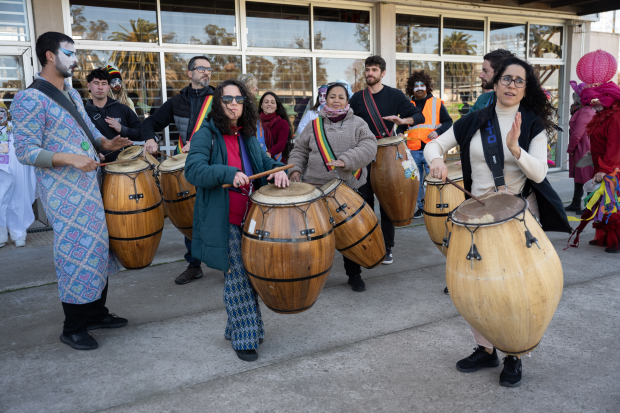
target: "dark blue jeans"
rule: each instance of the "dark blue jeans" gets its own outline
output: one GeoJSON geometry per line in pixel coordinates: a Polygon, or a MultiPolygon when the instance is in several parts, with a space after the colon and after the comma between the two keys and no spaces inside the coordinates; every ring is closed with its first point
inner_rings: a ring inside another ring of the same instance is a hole
{"type": "Polygon", "coordinates": [[[184,257],[185,259],[190,265],[198,267],[201,265],[201,261],[193,257],[192,258],[191,249],[191,240],[189,240],[186,236],[185,238],[185,245],[187,249],[187,252],[184,257]]]}
{"type": "Polygon", "coordinates": [[[424,176],[430,172],[429,166],[424,157],[423,150],[417,151],[411,151],[412,156],[417,164],[418,170],[420,174],[420,184],[418,196],[417,201],[417,205],[419,209],[423,209],[423,202],[425,195],[424,180],[424,176]]]}

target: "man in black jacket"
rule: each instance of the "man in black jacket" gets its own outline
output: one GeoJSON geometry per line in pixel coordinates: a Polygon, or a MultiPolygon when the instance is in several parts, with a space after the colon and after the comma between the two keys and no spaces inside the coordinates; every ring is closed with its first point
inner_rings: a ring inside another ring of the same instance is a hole
{"type": "MultiPolygon", "coordinates": [[[[144,139],[146,149],[151,153],[157,152],[158,147],[153,136],[174,122],[179,133],[179,138],[183,152],[189,152],[190,145],[189,140],[206,97],[213,94],[214,90],[209,84],[212,72],[210,61],[206,56],[197,56],[190,58],[187,75],[192,83],[183,89],[176,95],[163,104],[159,109],[144,121],[141,132],[144,139]]],[[[180,285],[189,283],[193,279],[202,277],[201,261],[192,257],[191,252],[191,241],[186,236],[185,243],[187,250],[185,257],[189,267],[174,281],[180,285]]]]}
{"type": "MultiPolygon", "coordinates": [[[[85,109],[93,123],[102,134],[108,139],[112,139],[117,136],[126,137],[133,141],[141,141],[141,124],[136,114],[128,106],[121,104],[116,100],[108,97],[110,78],[109,73],[101,67],[90,72],[87,77],[87,86],[93,99],[88,99],[85,105],[85,109]]],[[[104,154],[108,162],[114,161],[117,157],[120,151],[113,151],[104,154]]]]}

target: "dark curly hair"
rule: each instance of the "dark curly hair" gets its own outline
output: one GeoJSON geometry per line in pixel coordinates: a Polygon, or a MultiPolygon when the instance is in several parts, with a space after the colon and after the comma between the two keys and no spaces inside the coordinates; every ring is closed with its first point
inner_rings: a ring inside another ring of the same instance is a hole
{"type": "Polygon", "coordinates": [[[215,126],[220,130],[222,134],[230,134],[234,133],[232,127],[234,126],[231,122],[224,109],[222,103],[223,89],[227,86],[238,86],[240,94],[246,98],[243,105],[243,110],[242,114],[237,121],[237,127],[241,127],[241,133],[247,137],[256,135],[256,131],[258,115],[254,102],[243,83],[237,80],[229,79],[219,84],[215,89],[213,96],[214,103],[208,118],[212,120],[215,126]]]}
{"type": "MultiPolygon", "coordinates": [[[[557,118],[557,111],[552,105],[543,91],[538,78],[535,73],[534,68],[527,62],[515,57],[504,59],[500,68],[495,74],[493,80],[493,85],[497,85],[500,79],[509,66],[516,65],[523,67],[526,73],[526,83],[524,96],[520,103],[535,113],[540,119],[547,134],[552,135],[557,128],[553,118],[557,118]]],[[[481,128],[490,118],[492,112],[495,107],[497,98],[493,104],[481,111],[480,122],[481,128]]]]}
{"type": "Polygon", "coordinates": [[[365,67],[371,66],[375,66],[379,67],[382,72],[386,70],[386,62],[382,57],[378,55],[373,55],[375,56],[369,56],[369,57],[365,59],[365,67]]]}
{"type": "Polygon", "coordinates": [[[276,102],[276,109],[275,113],[281,118],[287,121],[289,125],[288,137],[287,142],[285,149],[282,153],[283,159],[288,159],[288,157],[293,148],[293,135],[292,128],[288,114],[282,103],[280,99],[274,92],[268,91],[263,94],[260,99],[259,104],[259,113],[263,113],[262,105],[264,98],[268,95],[273,96],[276,102]]]}
{"type": "Polygon", "coordinates": [[[427,94],[432,92],[432,79],[429,74],[422,70],[414,71],[408,79],[406,89],[406,93],[409,97],[414,95],[414,82],[423,82],[426,86],[426,90],[427,94]]]}
{"type": "Polygon", "coordinates": [[[111,79],[111,77],[108,71],[103,68],[100,67],[93,70],[88,74],[86,79],[88,84],[94,80],[94,79],[105,80],[109,83],[110,83],[111,79]]]}

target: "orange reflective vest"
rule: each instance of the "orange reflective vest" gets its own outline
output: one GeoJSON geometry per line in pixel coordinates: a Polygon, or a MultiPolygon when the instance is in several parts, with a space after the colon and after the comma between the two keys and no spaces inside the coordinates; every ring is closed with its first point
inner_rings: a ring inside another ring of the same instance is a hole
{"type": "Polygon", "coordinates": [[[432,97],[426,101],[423,111],[423,115],[425,119],[425,123],[411,127],[404,133],[407,140],[407,144],[410,150],[421,150],[421,142],[428,143],[432,140],[426,136],[441,126],[439,122],[440,116],[440,111],[442,102],[440,98],[432,97]]]}

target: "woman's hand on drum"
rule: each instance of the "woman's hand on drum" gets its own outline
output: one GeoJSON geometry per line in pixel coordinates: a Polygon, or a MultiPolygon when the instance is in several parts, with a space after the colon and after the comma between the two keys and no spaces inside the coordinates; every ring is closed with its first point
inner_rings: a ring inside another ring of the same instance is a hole
{"type": "Polygon", "coordinates": [[[281,171],[273,174],[271,174],[266,178],[269,180],[273,179],[276,186],[280,188],[284,188],[289,186],[289,179],[285,172],[281,171]]]}
{"type": "Polygon", "coordinates": [[[294,171],[296,172],[291,173],[290,177],[289,178],[291,182],[300,182],[301,180],[301,176],[300,172],[294,171]]]}
{"type": "Polygon", "coordinates": [[[158,150],[158,147],[157,143],[154,139],[150,139],[146,141],[144,146],[147,152],[151,154],[155,154],[158,150]]]}
{"type": "Polygon", "coordinates": [[[345,166],[345,165],[344,161],[340,160],[336,160],[326,164],[328,165],[336,167],[344,168],[345,166]]]}
{"type": "Polygon", "coordinates": [[[443,182],[445,182],[448,175],[448,170],[442,158],[436,158],[432,160],[430,167],[430,173],[433,178],[439,179],[443,182]]]}
{"type": "Polygon", "coordinates": [[[242,172],[237,172],[234,178],[233,185],[235,188],[239,188],[248,185],[250,182],[249,178],[242,172]]]}

